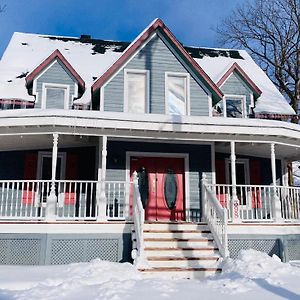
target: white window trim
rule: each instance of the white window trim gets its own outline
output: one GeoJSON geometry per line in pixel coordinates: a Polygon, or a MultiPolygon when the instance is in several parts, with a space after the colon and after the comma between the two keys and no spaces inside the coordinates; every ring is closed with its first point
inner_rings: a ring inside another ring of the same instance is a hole
{"type": "MultiPolygon", "coordinates": [[[[236,159],[236,164],[242,164],[244,165],[244,169],[245,185],[249,185],[250,183],[250,176],[249,159],[244,159],[238,158],[240,159],[236,159]]],[[[230,176],[231,170],[230,165],[231,161],[229,158],[225,158],[225,169],[226,183],[229,184],[230,184],[230,176]]],[[[250,195],[246,195],[246,205],[241,205],[239,206],[243,209],[252,209],[252,196],[250,195]]]]}
{"type": "MultiPolygon", "coordinates": [[[[48,157],[52,158],[52,152],[44,151],[39,151],[38,154],[37,173],[37,179],[40,180],[42,179],[42,161],[44,157],[48,157]]],[[[58,152],[57,157],[57,158],[61,158],[61,165],[60,176],[60,180],[64,180],[65,179],[66,165],[66,152],[58,152]]]]}
{"type": "Polygon", "coordinates": [[[168,82],[168,76],[186,77],[186,97],[185,114],[183,115],[190,115],[190,75],[189,73],[179,72],[165,72],[165,110],[165,114],[169,114],[169,108],[167,98],[168,88],[167,90],[168,82]]]}
{"type": "Polygon", "coordinates": [[[43,83],[42,86],[42,95],[41,108],[44,109],[46,108],[46,100],[47,102],[46,95],[46,89],[48,88],[52,88],[65,89],[64,110],[65,109],[69,109],[69,104],[70,90],[70,86],[65,84],[44,83],[43,83]]]}
{"type": "Polygon", "coordinates": [[[225,94],[223,98],[223,113],[224,117],[227,117],[226,100],[226,99],[235,100],[241,100],[242,102],[242,118],[247,118],[246,105],[246,96],[244,95],[226,94],[225,94]]]}
{"type": "Polygon", "coordinates": [[[146,76],[146,91],[145,108],[145,112],[143,113],[149,113],[150,111],[150,100],[149,102],[150,96],[150,72],[149,70],[133,69],[124,69],[124,107],[123,111],[126,112],[128,112],[129,107],[128,94],[128,73],[145,74],[146,76]]]}

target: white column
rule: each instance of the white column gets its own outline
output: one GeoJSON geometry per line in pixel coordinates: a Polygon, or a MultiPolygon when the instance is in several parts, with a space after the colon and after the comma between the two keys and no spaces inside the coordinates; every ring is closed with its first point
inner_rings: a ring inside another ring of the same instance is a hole
{"type": "Polygon", "coordinates": [[[237,196],[236,177],[236,161],[235,146],[235,142],[233,141],[230,142],[231,150],[231,154],[230,158],[231,162],[231,173],[232,193],[232,204],[231,202],[232,214],[233,222],[238,223],[236,222],[240,222],[240,221],[239,200],[237,196]]]}
{"type": "Polygon", "coordinates": [[[105,186],[106,172],[107,150],[107,136],[101,136],[103,137],[99,137],[99,142],[98,163],[98,182],[99,182],[97,186],[97,203],[98,211],[97,220],[100,221],[106,221],[107,219],[106,212],[107,200],[105,194],[105,186]]]}
{"type": "Polygon", "coordinates": [[[275,148],[275,144],[273,143],[270,144],[271,156],[271,162],[272,178],[273,192],[272,207],[273,217],[275,222],[280,222],[282,221],[281,212],[281,205],[279,197],[277,191],[277,186],[276,177],[277,179],[276,172],[276,161],[275,148]]]}
{"type": "Polygon", "coordinates": [[[48,197],[47,196],[47,201],[45,217],[47,221],[54,221],[56,218],[56,208],[57,198],[55,192],[56,169],[57,165],[58,142],[58,134],[54,132],[53,137],[52,160],[52,167],[51,186],[50,193],[48,197]]]}

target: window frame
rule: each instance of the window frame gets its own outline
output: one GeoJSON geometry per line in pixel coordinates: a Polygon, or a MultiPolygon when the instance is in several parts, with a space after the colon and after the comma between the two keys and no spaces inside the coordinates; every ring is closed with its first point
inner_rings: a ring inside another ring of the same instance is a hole
{"type": "MultiPolygon", "coordinates": [[[[246,97],[247,96],[243,95],[225,94],[223,98],[223,116],[227,118],[227,109],[227,105],[226,100],[232,100],[236,101],[240,100],[242,105],[242,117],[240,118],[247,118],[246,105],[246,97]]],[[[228,117],[228,118],[232,118],[230,117],[228,117]]]]}
{"type": "Polygon", "coordinates": [[[168,79],[170,76],[177,77],[185,77],[186,79],[186,89],[185,93],[186,95],[185,112],[186,113],[182,115],[190,115],[190,75],[189,73],[181,72],[165,72],[165,114],[170,115],[171,115],[169,112],[169,105],[167,97],[168,93],[168,79]]]}
{"type": "MultiPolygon", "coordinates": [[[[149,113],[150,111],[150,100],[149,102],[150,96],[150,71],[145,69],[124,69],[124,107],[123,111],[125,112],[129,112],[129,102],[128,97],[129,99],[128,90],[128,74],[132,73],[135,74],[141,74],[146,75],[146,81],[145,94],[146,96],[144,106],[145,104],[145,109],[144,113],[149,113]]],[[[133,113],[135,112],[130,112],[133,113]]]]}
{"type": "Polygon", "coordinates": [[[41,109],[46,109],[47,97],[47,91],[48,87],[50,89],[61,89],[65,90],[64,103],[64,109],[69,109],[70,88],[70,86],[66,84],[61,84],[47,83],[43,83],[42,86],[42,94],[41,109]]]}
{"type": "MultiPolygon", "coordinates": [[[[249,159],[245,158],[237,158],[235,162],[236,166],[238,164],[242,164],[244,167],[244,172],[245,184],[243,185],[250,185],[250,166],[249,159]]],[[[225,161],[225,169],[226,183],[230,185],[232,185],[232,182],[230,182],[231,170],[231,160],[228,158],[226,158],[225,161]]],[[[248,194],[244,196],[246,197],[246,204],[240,204],[239,206],[243,209],[251,209],[252,207],[252,202],[250,201],[253,199],[249,196],[252,196],[248,194]]]]}

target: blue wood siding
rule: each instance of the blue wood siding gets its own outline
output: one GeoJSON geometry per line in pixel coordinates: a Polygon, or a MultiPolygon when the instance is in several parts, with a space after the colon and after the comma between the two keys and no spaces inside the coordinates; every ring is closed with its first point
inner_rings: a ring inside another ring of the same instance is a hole
{"type": "MultiPolygon", "coordinates": [[[[57,60],[42,76],[37,79],[37,89],[38,97],[36,101],[35,108],[41,108],[42,94],[42,89],[43,83],[56,84],[61,84],[68,85],[70,89],[69,100],[69,108],[73,107],[72,106],[72,96],[74,96],[75,90],[75,83],[76,81],[69,71],[57,60]]],[[[50,108],[63,108],[62,104],[60,100],[56,101],[52,101],[52,103],[47,102],[47,107],[50,108]]]]}
{"type": "Polygon", "coordinates": [[[251,96],[252,92],[246,84],[239,75],[235,72],[233,72],[221,87],[221,91],[226,95],[226,94],[235,95],[241,95],[246,96],[246,105],[245,110],[246,108],[246,112],[247,116],[249,112],[249,107],[251,104],[251,96]]]}
{"type": "Polygon", "coordinates": [[[185,153],[189,154],[189,183],[190,205],[190,214],[195,221],[200,221],[200,214],[201,192],[200,190],[202,174],[205,173],[210,181],[211,177],[211,145],[187,145],[185,144],[153,143],[123,142],[117,141],[109,141],[108,144],[107,169],[106,176],[106,180],[111,181],[122,181],[126,180],[126,152],[129,151],[161,153],[185,153]]]}
{"type": "MultiPolygon", "coordinates": [[[[163,114],[165,113],[165,72],[175,72],[188,73],[188,72],[166,45],[158,35],[150,40],[127,65],[122,68],[117,74],[104,88],[104,110],[109,111],[124,112],[124,68],[128,69],[149,70],[150,72],[150,88],[149,86],[150,105],[149,109],[150,113],[163,114]]],[[[209,116],[209,107],[208,96],[201,86],[200,86],[191,75],[190,80],[190,114],[200,116],[209,116]]]]}

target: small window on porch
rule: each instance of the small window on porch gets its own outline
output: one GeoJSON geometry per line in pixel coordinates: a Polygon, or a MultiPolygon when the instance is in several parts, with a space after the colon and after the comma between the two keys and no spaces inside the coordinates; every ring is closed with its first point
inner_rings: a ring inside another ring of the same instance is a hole
{"type": "Polygon", "coordinates": [[[189,79],[188,74],[174,73],[166,73],[166,90],[165,88],[166,94],[166,113],[170,115],[188,115],[188,107],[187,109],[188,101],[189,79]]]}
{"type": "Polygon", "coordinates": [[[125,104],[125,112],[136,113],[145,113],[149,110],[147,109],[148,103],[148,84],[149,72],[146,70],[124,70],[124,82],[125,104]]]}

